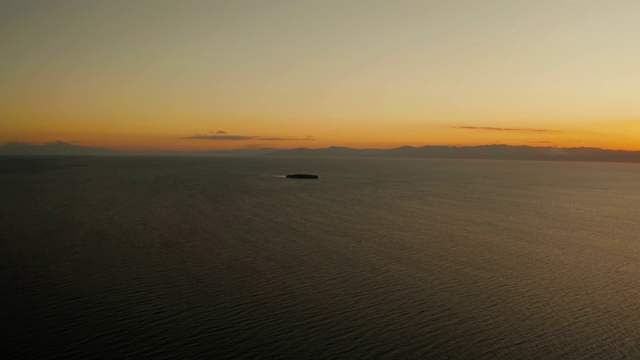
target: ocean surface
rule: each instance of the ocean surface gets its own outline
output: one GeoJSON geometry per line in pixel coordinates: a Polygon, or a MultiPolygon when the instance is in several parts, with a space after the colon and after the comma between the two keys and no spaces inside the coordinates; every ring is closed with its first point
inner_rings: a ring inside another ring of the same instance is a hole
{"type": "Polygon", "coordinates": [[[640,164],[399,159],[174,158],[0,158],[0,320],[4,333],[0,348],[1,359],[38,358],[80,359],[88,358],[335,359],[640,359],[640,164]],[[301,172],[319,174],[319,180],[286,179],[283,175],[301,172]]]}

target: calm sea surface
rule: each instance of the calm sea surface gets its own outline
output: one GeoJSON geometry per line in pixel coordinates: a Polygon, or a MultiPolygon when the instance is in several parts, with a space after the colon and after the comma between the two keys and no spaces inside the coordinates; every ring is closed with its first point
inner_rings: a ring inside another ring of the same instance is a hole
{"type": "Polygon", "coordinates": [[[0,322],[4,331],[0,352],[1,358],[249,358],[346,359],[354,358],[425,359],[611,359],[640,358],[640,165],[598,163],[360,159],[197,158],[0,158],[0,322]],[[285,179],[282,175],[299,172],[318,173],[320,180],[285,179]]]}

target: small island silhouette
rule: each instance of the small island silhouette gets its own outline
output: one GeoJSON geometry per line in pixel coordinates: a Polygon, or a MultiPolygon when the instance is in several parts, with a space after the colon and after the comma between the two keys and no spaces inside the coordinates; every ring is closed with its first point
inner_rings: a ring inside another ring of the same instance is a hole
{"type": "Polygon", "coordinates": [[[286,175],[286,178],[305,179],[318,179],[318,175],[306,174],[288,174],[290,175],[286,175]]]}

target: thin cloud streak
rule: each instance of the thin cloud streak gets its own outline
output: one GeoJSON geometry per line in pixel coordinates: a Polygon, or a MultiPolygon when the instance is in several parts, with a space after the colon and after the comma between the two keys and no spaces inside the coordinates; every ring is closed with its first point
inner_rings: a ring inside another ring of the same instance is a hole
{"type": "Polygon", "coordinates": [[[487,127],[465,126],[454,127],[457,129],[470,130],[493,131],[501,131],[524,132],[548,133],[559,133],[564,132],[559,130],[545,129],[541,129],[519,128],[511,128],[491,127],[487,127]]]}
{"type": "Polygon", "coordinates": [[[196,134],[196,135],[185,137],[185,139],[189,139],[210,140],[219,140],[234,141],[249,140],[253,140],[257,138],[254,136],[247,136],[225,135],[204,135],[196,134]]]}
{"type": "Polygon", "coordinates": [[[206,140],[219,141],[244,141],[249,140],[272,141],[299,141],[316,140],[312,137],[302,138],[278,137],[247,136],[239,135],[209,135],[195,134],[195,135],[184,137],[184,139],[206,140]]]}

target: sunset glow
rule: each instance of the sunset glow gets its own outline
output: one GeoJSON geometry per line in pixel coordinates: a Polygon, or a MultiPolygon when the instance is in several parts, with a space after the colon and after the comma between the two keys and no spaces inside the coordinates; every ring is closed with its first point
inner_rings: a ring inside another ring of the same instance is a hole
{"type": "Polygon", "coordinates": [[[212,149],[325,147],[390,148],[402,146],[498,144],[640,150],[640,21],[640,2],[632,0],[605,1],[385,1],[367,0],[339,1],[94,1],[8,1],[0,3],[0,77],[0,144],[13,141],[39,143],[62,141],[80,145],[128,149],[212,149]]]}

